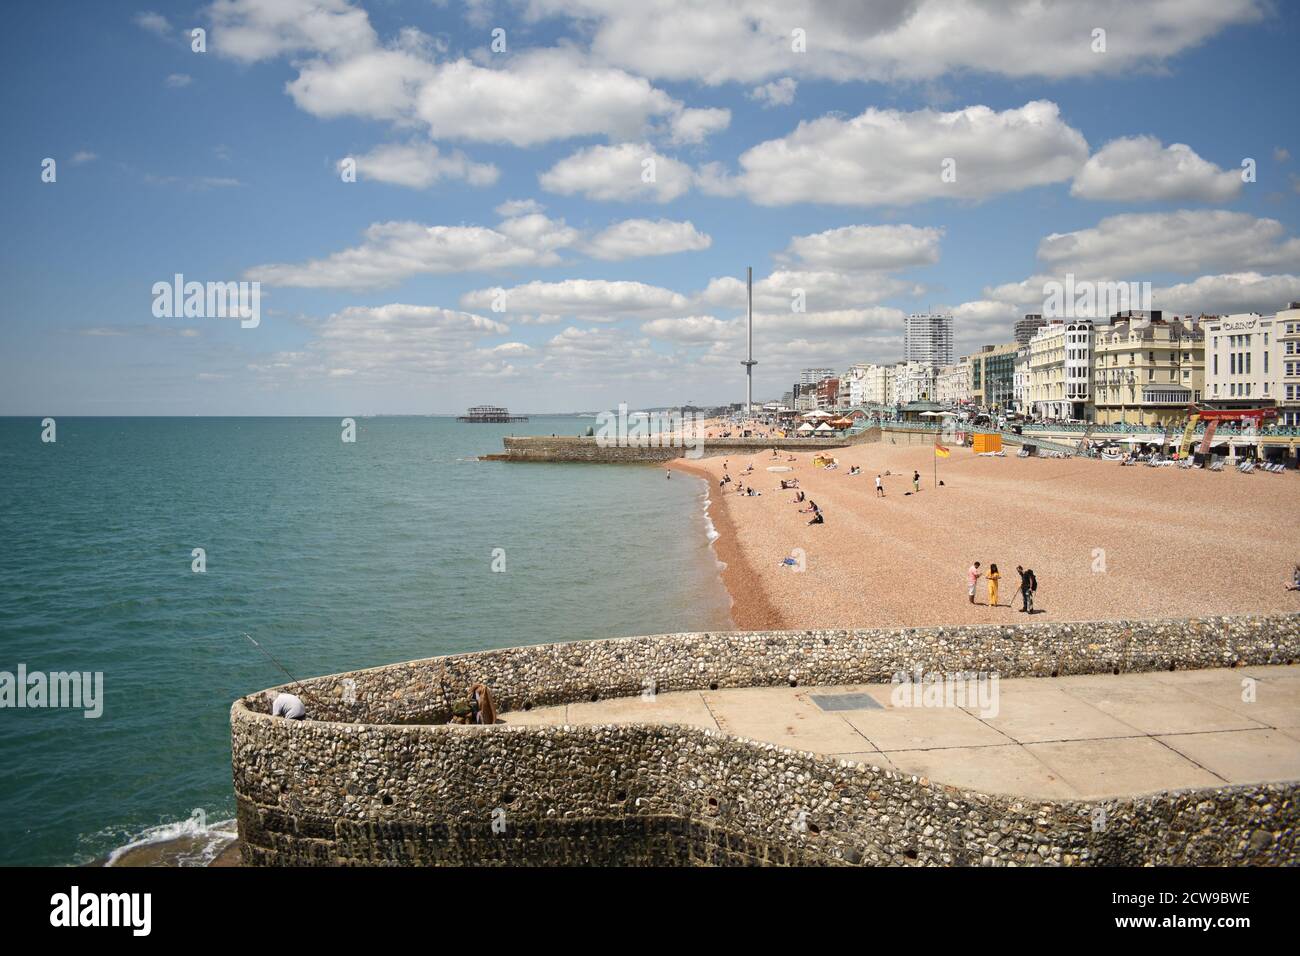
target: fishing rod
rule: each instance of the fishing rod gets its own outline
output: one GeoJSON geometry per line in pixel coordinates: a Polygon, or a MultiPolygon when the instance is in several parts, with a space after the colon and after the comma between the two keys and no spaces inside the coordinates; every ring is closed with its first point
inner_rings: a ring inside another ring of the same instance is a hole
{"type": "Polygon", "coordinates": [[[307,696],[319,703],[328,706],[327,702],[318,697],[310,691],[288,672],[287,669],[258,642],[245,632],[240,632],[256,647],[298,688],[307,696]]]}

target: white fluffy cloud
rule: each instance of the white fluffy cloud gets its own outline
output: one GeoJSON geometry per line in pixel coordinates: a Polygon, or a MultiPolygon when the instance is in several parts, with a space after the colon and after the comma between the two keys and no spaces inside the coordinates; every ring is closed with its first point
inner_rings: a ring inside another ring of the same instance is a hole
{"type": "Polygon", "coordinates": [[[212,25],[212,47],[218,54],[245,62],[255,62],[286,54],[306,52],[342,56],[373,48],[379,42],[365,10],[344,0],[216,0],[206,9],[212,25]]]}
{"type": "Polygon", "coordinates": [[[759,85],[750,91],[749,98],[758,101],[765,108],[769,108],[792,104],[797,90],[797,81],[790,77],[783,77],[768,83],[759,85]]]}
{"type": "Polygon", "coordinates": [[[1201,276],[1192,281],[1152,290],[1153,307],[1175,314],[1228,314],[1242,312],[1270,313],[1286,307],[1291,301],[1300,301],[1300,276],[1292,274],[1263,275],[1256,272],[1238,273],[1201,276]]]}
{"type": "MultiPolygon", "coordinates": [[[[409,221],[376,222],[365,230],[363,243],[319,259],[296,264],[263,264],[245,271],[246,278],[275,286],[360,289],[390,286],[413,276],[498,271],[510,268],[555,266],[562,261],[560,253],[567,250],[585,253],[600,260],[613,261],[707,249],[713,240],[688,221],[634,219],[617,221],[592,235],[566,225],[563,219],[553,219],[536,210],[543,208],[533,200],[512,200],[501,204],[497,211],[506,216],[495,228],[480,226],[429,226],[409,221]]],[[[372,170],[371,177],[419,186],[425,167],[418,165],[409,170],[396,166],[386,167],[382,177],[372,170]]],[[[530,316],[529,321],[553,321],[560,310],[543,304],[511,311],[544,313],[543,317],[530,316]]],[[[605,284],[626,290],[640,283],[605,284]]],[[[475,300],[477,307],[490,308],[490,300],[475,300]]]]}
{"type": "Polygon", "coordinates": [[[784,256],[811,269],[834,270],[848,272],[901,269],[938,263],[940,255],[939,245],[945,230],[933,227],[921,228],[909,225],[890,225],[876,226],[854,225],[810,235],[794,237],[784,256]]]}
{"type": "Polygon", "coordinates": [[[580,194],[592,199],[606,201],[643,201],[668,202],[689,191],[695,175],[688,165],[659,153],[647,143],[624,143],[616,146],[593,146],[582,149],[563,159],[539,176],[540,185],[547,191],[564,195],[580,194]]]}
{"type": "Polygon", "coordinates": [[[367,228],[363,244],[326,257],[300,264],[267,264],[249,269],[246,277],[269,285],[323,288],[357,288],[389,286],[414,275],[500,270],[513,267],[554,265],[560,261],[558,251],[573,245],[580,235],[561,220],[552,220],[539,213],[506,220],[495,229],[481,226],[429,226],[407,221],[376,223],[367,228]]]}
{"type": "Polygon", "coordinates": [[[711,135],[728,127],[731,119],[730,110],[718,108],[685,108],[671,117],[669,123],[672,142],[679,144],[698,144],[711,135]]]}
{"type": "Polygon", "coordinates": [[[1156,137],[1138,136],[1111,141],[1089,159],[1076,176],[1070,194],[1083,199],[1117,201],[1184,201],[1225,202],[1236,197],[1243,187],[1240,171],[1224,170],[1202,158],[1186,144],[1176,143],[1164,148],[1156,137]]]}
{"type": "Polygon", "coordinates": [[[1154,273],[1168,272],[1188,275],[1292,267],[1300,260],[1300,239],[1285,237],[1285,229],[1279,221],[1225,210],[1181,210],[1164,213],[1130,213],[1105,218],[1094,227],[1063,234],[1052,234],[1040,241],[1038,258],[1055,272],[1070,272],[1086,277],[1137,278],[1154,273]]]}
{"type": "Polygon", "coordinates": [[[413,27],[403,28],[391,42],[382,42],[364,10],[343,0],[218,0],[209,8],[215,53],[248,63],[288,55],[297,57],[298,74],[286,87],[298,107],[319,117],[356,116],[424,127],[436,138],[529,146],[544,142],[597,134],[628,140],[660,131],[677,143],[696,143],[728,125],[731,113],[724,109],[687,107],[643,77],[591,59],[574,46],[539,48],[491,59],[489,66],[468,57],[441,59],[444,45],[413,27]]]}
{"type": "Polygon", "coordinates": [[[614,321],[625,316],[654,314],[669,315],[681,313],[689,305],[686,297],[671,290],[632,281],[570,279],[556,282],[535,281],[508,289],[492,288],[473,291],[462,296],[459,303],[466,308],[490,310],[499,303],[504,305],[503,313],[538,313],[579,317],[592,321],[614,321]]]}
{"type": "Polygon", "coordinates": [[[436,307],[395,303],[376,307],[348,307],[314,325],[315,336],[302,351],[278,353],[268,361],[250,366],[255,373],[296,377],[318,375],[386,380],[402,376],[441,373],[464,374],[467,369],[489,373],[506,371],[505,359],[518,351],[502,346],[483,348],[481,340],[509,333],[507,325],[479,315],[436,307]]]}
{"type": "MultiPolygon", "coordinates": [[[[433,144],[413,142],[405,144],[383,144],[367,153],[354,157],[358,175],[362,178],[418,189],[425,189],[444,179],[463,180],[473,186],[484,186],[496,183],[500,172],[494,165],[471,162],[462,152],[441,153],[433,144]]],[[[340,166],[346,161],[339,160],[340,166]]]]}
{"type": "Polygon", "coordinates": [[[982,105],[951,112],[926,109],[910,112],[870,108],[851,120],[830,116],[802,123],[790,135],[761,143],[742,154],[735,184],[753,201],[765,206],[809,202],[854,206],[905,205],[937,198],[977,199],[1070,179],[1088,158],[1088,146],[1082,135],[1063,121],[1054,102],[1033,101],[1020,108],[998,112],[982,105]],[[953,160],[954,181],[944,181],[945,160],[953,160]]]}
{"type": "Polygon", "coordinates": [[[535,16],[571,17],[583,21],[592,32],[591,52],[603,61],[658,79],[748,83],[788,74],[841,80],[925,80],[966,69],[1013,77],[1042,76],[1052,78],[1093,75],[1151,66],[1197,45],[1230,25],[1254,21],[1262,15],[1262,4],[1253,0],[1095,0],[1087,4],[1043,3],[1038,0],[890,0],[868,3],[821,0],[663,0],[650,4],[611,0],[527,0],[527,9],[535,16]],[[1108,30],[1107,53],[1094,53],[1092,31],[1100,25],[1108,30]],[[794,52],[793,29],[805,31],[806,52],[794,52]]]}
{"type": "Polygon", "coordinates": [[[708,249],[712,242],[711,237],[698,231],[691,221],[628,219],[613,224],[594,236],[584,244],[584,250],[595,258],[611,261],[708,249]]]}

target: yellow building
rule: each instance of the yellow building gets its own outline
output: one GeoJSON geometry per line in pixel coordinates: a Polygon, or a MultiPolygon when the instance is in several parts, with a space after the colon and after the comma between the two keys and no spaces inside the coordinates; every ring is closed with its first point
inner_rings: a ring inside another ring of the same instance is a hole
{"type": "Polygon", "coordinates": [[[1095,329],[1092,398],[1096,423],[1159,426],[1182,424],[1187,419],[1189,405],[1201,401],[1205,380],[1205,339],[1201,329],[1177,319],[1166,321],[1161,318],[1121,319],[1095,329]]]}

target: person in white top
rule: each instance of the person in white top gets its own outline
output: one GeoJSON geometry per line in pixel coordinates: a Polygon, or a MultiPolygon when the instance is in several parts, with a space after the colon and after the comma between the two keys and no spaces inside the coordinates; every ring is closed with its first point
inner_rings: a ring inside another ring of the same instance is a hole
{"type": "Polygon", "coordinates": [[[281,692],[274,699],[271,705],[271,715],[275,717],[284,717],[291,720],[301,720],[305,718],[306,712],[304,704],[300,698],[289,693],[281,692]]]}

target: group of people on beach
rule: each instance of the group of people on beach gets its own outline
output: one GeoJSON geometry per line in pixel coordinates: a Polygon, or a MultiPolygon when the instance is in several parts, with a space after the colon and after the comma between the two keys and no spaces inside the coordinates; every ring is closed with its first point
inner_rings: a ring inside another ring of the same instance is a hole
{"type": "MultiPolygon", "coordinates": [[[[974,604],[978,582],[981,577],[985,577],[987,584],[987,605],[991,607],[999,606],[998,597],[1001,576],[996,563],[991,564],[987,573],[981,571],[981,562],[975,561],[967,570],[969,604],[974,604]]],[[[1034,595],[1037,589],[1037,580],[1034,571],[1018,565],[1016,571],[1019,581],[1017,592],[1022,597],[1022,606],[1018,611],[1034,614],[1034,595]]]]}

